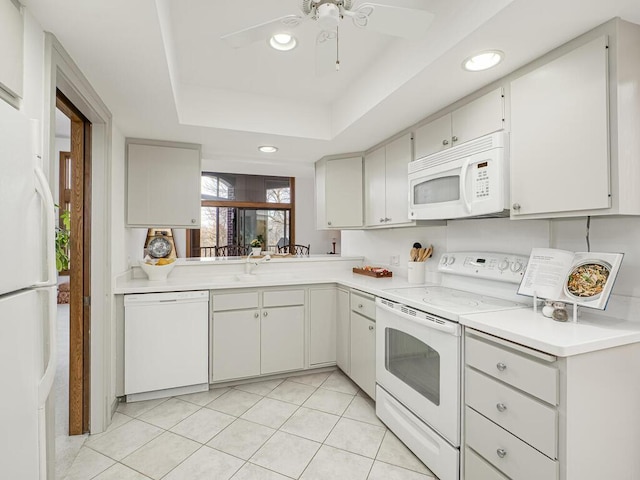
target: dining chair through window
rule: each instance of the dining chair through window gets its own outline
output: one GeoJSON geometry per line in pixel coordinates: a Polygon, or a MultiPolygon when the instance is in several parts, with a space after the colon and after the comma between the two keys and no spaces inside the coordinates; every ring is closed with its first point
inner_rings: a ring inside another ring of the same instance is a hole
{"type": "Polygon", "coordinates": [[[298,256],[308,256],[310,251],[310,245],[303,245],[295,244],[293,245],[287,245],[281,246],[283,247],[278,246],[278,253],[285,253],[292,254],[298,256]]]}
{"type": "Polygon", "coordinates": [[[237,245],[228,245],[224,246],[216,247],[215,252],[215,257],[239,256],[244,256],[248,254],[249,248],[245,246],[237,245]]]}

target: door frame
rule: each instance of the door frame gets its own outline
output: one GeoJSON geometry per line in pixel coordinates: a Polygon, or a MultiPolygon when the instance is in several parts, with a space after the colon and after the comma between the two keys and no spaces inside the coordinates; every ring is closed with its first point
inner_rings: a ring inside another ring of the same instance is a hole
{"type": "Polygon", "coordinates": [[[91,287],[91,123],[60,90],[56,92],[56,107],[70,119],[71,126],[70,143],[70,157],[76,160],[71,163],[71,176],[70,255],[70,300],[69,329],[70,333],[69,346],[69,435],[79,435],[89,431],[90,409],[90,390],[91,366],[90,349],[91,313],[90,309],[91,287]]]}
{"type": "MultiPolygon", "coordinates": [[[[43,165],[51,186],[55,185],[55,173],[58,160],[55,154],[55,130],[56,89],[60,90],[92,124],[91,140],[92,182],[91,230],[92,234],[91,271],[92,300],[90,307],[92,321],[90,347],[91,351],[90,419],[89,428],[92,434],[103,432],[110,423],[117,404],[115,393],[115,322],[113,318],[114,306],[111,253],[111,234],[112,220],[111,197],[112,175],[112,115],[81,71],[54,35],[46,31],[44,35],[44,109],[42,127],[44,141],[43,156],[43,165]]],[[[48,418],[54,418],[52,401],[47,406],[48,418]]],[[[47,455],[55,459],[55,454],[48,449],[47,455]]],[[[122,155],[124,157],[124,140],[123,142],[122,155]]]]}

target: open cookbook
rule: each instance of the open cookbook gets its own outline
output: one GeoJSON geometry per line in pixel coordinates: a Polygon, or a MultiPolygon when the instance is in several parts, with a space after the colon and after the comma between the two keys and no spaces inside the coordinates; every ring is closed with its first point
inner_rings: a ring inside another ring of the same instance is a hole
{"type": "Polygon", "coordinates": [[[518,294],[537,297],[543,299],[566,302],[597,309],[605,309],[623,257],[623,253],[573,252],[557,249],[543,248],[534,248],[531,253],[527,268],[518,289],[518,294]]]}

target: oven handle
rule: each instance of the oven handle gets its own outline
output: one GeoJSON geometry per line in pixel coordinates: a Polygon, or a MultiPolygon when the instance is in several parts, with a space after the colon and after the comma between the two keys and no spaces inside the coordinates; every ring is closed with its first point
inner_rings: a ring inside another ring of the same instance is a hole
{"type": "MultiPolygon", "coordinates": [[[[410,321],[414,323],[418,323],[422,326],[449,334],[455,336],[461,336],[461,328],[459,324],[448,322],[442,324],[429,321],[419,322],[417,318],[411,315],[402,312],[387,305],[379,299],[376,299],[376,307],[387,311],[406,320],[410,321]]],[[[385,302],[393,303],[395,305],[401,305],[401,304],[387,300],[385,302]]]]}
{"type": "Polygon", "coordinates": [[[467,173],[469,166],[471,162],[471,157],[465,159],[461,168],[460,183],[460,193],[462,201],[466,209],[467,213],[471,213],[471,204],[467,197],[466,185],[467,173]]]}

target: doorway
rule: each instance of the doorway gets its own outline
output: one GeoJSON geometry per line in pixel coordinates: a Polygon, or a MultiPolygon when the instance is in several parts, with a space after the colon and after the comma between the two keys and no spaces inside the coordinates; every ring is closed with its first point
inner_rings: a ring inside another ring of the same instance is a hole
{"type": "Polygon", "coordinates": [[[90,351],[91,257],[91,123],[73,104],[63,93],[56,90],[56,109],[69,119],[70,127],[68,146],[69,152],[60,152],[58,204],[60,208],[60,227],[65,228],[62,219],[64,210],[69,212],[69,229],[68,266],[66,270],[69,280],[69,349],[68,429],[69,435],[79,435],[89,431],[90,419],[90,351]]]}

